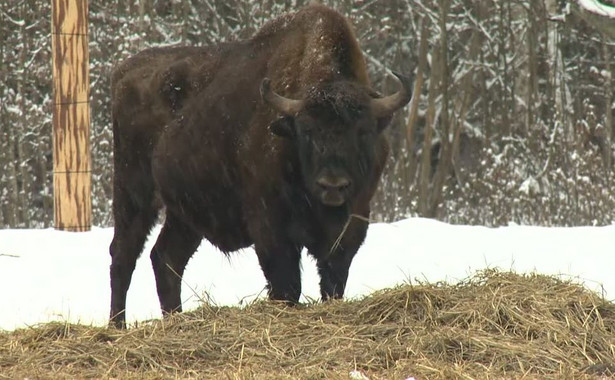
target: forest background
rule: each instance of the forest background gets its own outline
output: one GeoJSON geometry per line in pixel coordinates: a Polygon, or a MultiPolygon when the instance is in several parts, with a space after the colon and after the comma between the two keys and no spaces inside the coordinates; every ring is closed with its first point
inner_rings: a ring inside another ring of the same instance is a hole
{"type": "MultiPolygon", "coordinates": [[[[613,156],[613,43],[574,12],[566,0],[332,0],[323,2],[350,18],[365,54],[374,88],[384,94],[397,90],[389,70],[410,74],[415,78],[416,99],[402,112],[398,114],[388,131],[393,148],[383,181],[373,204],[373,221],[391,221],[410,216],[430,217],[451,223],[492,226],[515,224],[559,226],[612,224],[615,219],[613,156]]],[[[89,0],[90,95],[93,186],[92,203],[93,225],[112,226],[112,136],[110,118],[110,74],[115,64],[146,47],[165,45],[205,45],[248,38],[267,20],[305,5],[308,1],[182,0],[89,0]]],[[[0,228],[41,228],[53,225],[51,36],[51,2],[44,0],[0,0],[0,228]]]]}

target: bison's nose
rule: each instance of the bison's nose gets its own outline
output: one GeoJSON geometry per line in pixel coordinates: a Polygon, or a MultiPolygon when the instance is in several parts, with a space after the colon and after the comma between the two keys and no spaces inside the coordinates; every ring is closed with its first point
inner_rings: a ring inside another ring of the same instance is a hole
{"type": "Polygon", "coordinates": [[[323,176],[317,179],[317,184],[325,190],[332,191],[343,191],[350,186],[350,181],[347,177],[327,176],[323,176]]]}
{"type": "Polygon", "coordinates": [[[317,178],[316,184],[319,189],[318,191],[321,202],[326,205],[335,207],[343,205],[346,201],[349,194],[349,190],[352,184],[350,179],[344,175],[335,175],[331,173],[325,173],[317,178]]]}

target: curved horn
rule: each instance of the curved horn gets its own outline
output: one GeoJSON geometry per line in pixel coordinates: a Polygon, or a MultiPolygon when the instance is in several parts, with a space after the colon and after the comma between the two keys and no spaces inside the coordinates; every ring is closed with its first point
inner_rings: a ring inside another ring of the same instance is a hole
{"type": "Polygon", "coordinates": [[[304,104],[303,100],[297,100],[284,97],[278,94],[271,90],[270,86],[270,82],[271,82],[269,78],[264,78],[261,84],[260,90],[261,96],[265,102],[272,106],[275,109],[283,114],[290,116],[294,116],[296,113],[302,109],[304,104]]]}
{"type": "Polygon", "coordinates": [[[377,118],[393,115],[392,114],[410,101],[412,94],[412,84],[410,79],[400,74],[393,72],[393,73],[398,79],[402,88],[396,93],[383,98],[372,99],[371,104],[371,110],[373,115],[377,118]]]}

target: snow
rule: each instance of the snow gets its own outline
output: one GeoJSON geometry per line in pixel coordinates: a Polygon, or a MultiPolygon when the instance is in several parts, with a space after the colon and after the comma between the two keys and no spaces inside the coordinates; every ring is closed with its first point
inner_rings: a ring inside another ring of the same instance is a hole
{"type": "Polygon", "coordinates": [[[598,15],[610,18],[615,18],[615,8],[602,3],[596,0],[577,0],[578,5],[587,11],[598,15]]]}
{"type": "MultiPolygon", "coordinates": [[[[347,298],[359,297],[377,290],[405,283],[445,281],[455,283],[484,268],[496,268],[523,273],[533,272],[560,276],[578,282],[610,299],[615,298],[615,277],[611,275],[615,265],[615,225],[600,227],[555,228],[520,226],[489,228],[478,226],[452,225],[428,219],[412,218],[389,224],[371,224],[365,243],[352,263],[346,294],[347,298]]],[[[106,326],[110,299],[108,247],[113,235],[112,228],[93,228],[91,232],[77,233],[49,230],[0,230],[0,287],[3,291],[3,300],[0,312],[0,329],[9,330],[54,320],[106,326]]],[[[186,269],[182,293],[185,310],[195,308],[205,299],[219,305],[240,305],[266,295],[264,278],[252,248],[226,256],[204,240],[186,269]]],[[[148,254],[143,254],[137,263],[127,301],[127,319],[129,323],[160,317],[154,279],[148,254]]],[[[303,258],[303,301],[319,299],[318,280],[314,262],[308,257],[303,258]]],[[[149,252],[160,228],[151,234],[144,252],[149,252]]]]}

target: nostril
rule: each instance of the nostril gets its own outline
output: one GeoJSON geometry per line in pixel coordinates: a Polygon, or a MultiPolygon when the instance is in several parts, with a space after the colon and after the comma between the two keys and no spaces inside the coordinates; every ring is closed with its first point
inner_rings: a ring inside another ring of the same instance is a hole
{"type": "Polygon", "coordinates": [[[340,191],[344,191],[349,188],[350,184],[350,181],[346,179],[345,179],[342,181],[337,183],[337,184],[336,188],[340,191]]]}

